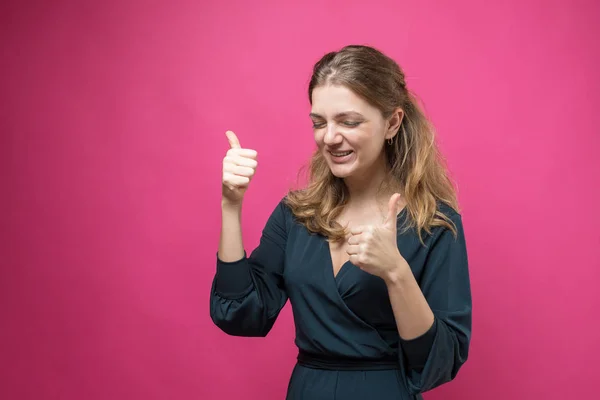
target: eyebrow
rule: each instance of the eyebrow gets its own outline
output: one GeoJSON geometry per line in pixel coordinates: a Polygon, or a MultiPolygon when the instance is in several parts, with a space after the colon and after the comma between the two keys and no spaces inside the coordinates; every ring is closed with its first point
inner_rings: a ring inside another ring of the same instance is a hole
{"type": "MultiPolygon", "coordinates": [[[[339,113],[334,116],[335,119],[338,119],[346,117],[355,117],[364,118],[363,115],[357,112],[353,111],[346,111],[348,112],[343,112],[339,113]]],[[[319,118],[323,119],[324,118],[320,115],[316,113],[311,113],[308,115],[312,118],[319,118]]]]}

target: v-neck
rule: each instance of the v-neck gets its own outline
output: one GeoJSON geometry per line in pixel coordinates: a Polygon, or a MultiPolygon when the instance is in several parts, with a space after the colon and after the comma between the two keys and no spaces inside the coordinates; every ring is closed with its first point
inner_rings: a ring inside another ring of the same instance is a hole
{"type": "Polygon", "coordinates": [[[342,263],[342,264],[336,274],[335,269],[335,268],[333,260],[332,250],[331,249],[330,243],[325,237],[325,247],[328,254],[328,258],[329,262],[327,266],[328,269],[329,267],[330,272],[334,279],[335,281],[339,277],[342,271],[347,267],[353,265],[350,261],[349,259],[342,263]]]}

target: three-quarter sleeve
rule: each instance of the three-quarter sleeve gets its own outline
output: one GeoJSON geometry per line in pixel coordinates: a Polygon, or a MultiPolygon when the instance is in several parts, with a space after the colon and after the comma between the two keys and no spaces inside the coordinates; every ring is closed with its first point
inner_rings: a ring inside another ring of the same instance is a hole
{"type": "Polygon", "coordinates": [[[457,229],[457,237],[448,229],[443,229],[430,245],[430,250],[419,283],[422,291],[434,315],[434,323],[426,333],[416,339],[400,342],[402,359],[401,364],[406,376],[408,389],[414,394],[425,392],[454,379],[461,367],[467,360],[471,334],[472,305],[466,245],[461,216],[455,213],[451,218],[457,229]]]}
{"type": "Polygon", "coordinates": [[[281,201],[270,216],[263,230],[259,245],[254,250],[248,258],[245,252],[243,258],[234,262],[224,262],[217,257],[216,263],[217,269],[212,285],[210,300],[210,315],[215,325],[228,334],[236,336],[266,336],[271,329],[276,319],[287,300],[283,279],[283,273],[287,235],[285,205],[281,201]]]}

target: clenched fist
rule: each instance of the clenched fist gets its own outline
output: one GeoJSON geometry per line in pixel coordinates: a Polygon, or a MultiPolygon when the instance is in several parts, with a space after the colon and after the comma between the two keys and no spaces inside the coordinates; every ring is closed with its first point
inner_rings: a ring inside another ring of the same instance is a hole
{"type": "Polygon", "coordinates": [[[241,148],[240,142],[235,134],[231,131],[227,131],[226,135],[230,144],[230,148],[223,160],[222,192],[223,200],[233,204],[239,204],[243,199],[243,197],[254,174],[257,166],[257,152],[254,150],[241,148]]]}

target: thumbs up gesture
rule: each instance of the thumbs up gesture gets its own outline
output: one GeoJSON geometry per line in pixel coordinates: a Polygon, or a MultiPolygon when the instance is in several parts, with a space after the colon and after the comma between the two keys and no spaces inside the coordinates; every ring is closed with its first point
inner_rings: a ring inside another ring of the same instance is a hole
{"type": "Polygon", "coordinates": [[[230,148],[223,160],[222,192],[223,200],[233,204],[240,204],[257,167],[257,152],[254,150],[242,148],[238,139],[234,132],[227,130],[226,135],[229,142],[230,148]]]}
{"type": "Polygon", "coordinates": [[[347,251],[350,262],[364,271],[388,281],[392,275],[397,272],[398,267],[409,266],[401,255],[397,246],[397,217],[399,210],[399,202],[401,195],[397,193],[391,196],[388,205],[388,213],[383,223],[378,225],[374,225],[352,228],[350,234],[348,241],[347,251]]]}

